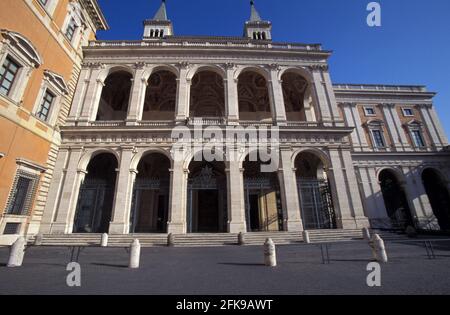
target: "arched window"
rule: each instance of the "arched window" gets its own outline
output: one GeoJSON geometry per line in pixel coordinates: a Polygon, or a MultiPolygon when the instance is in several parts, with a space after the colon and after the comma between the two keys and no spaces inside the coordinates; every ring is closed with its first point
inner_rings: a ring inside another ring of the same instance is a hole
{"type": "Polygon", "coordinates": [[[130,98],[133,76],[128,72],[120,70],[112,73],[105,80],[97,115],[97,121],[124,121],[127,116],[129,102],[130,98]]]}
{"type": "Polygon", "coordinates": [[[241,120],[256,121],[263,121],[272,122],[272,117],[267,80],[262,75],[254,71],[245,71],[239,75],[238,84],[239,116],[241,120]]]}
{"type": "Polygon", "coordinates": [[[304,77],[296,73],[290,72],[285,72],[282,77],[282,82],[283,94],[287,118],[290,121],[316,121],[315,108],[312,97],[311,86],[304,77]]]}
{"type": "Polygon", "coordinates": [[[177,77],[171,72],[164,70],[158,71],[152,74],[148,80],[144,105],[142,120],[173,120],[175,116],[176,101],[177,93],[177,77]]]}
{"type": "Polygon", "coordinates": [[[257,38],[257,33],[255,32],[253,32],[253,39],[256,40],[257,38]]]}
{"type": "Polygon", "coordinates": [[[265,40],[266,40],[266,33],[264,32],[262,32],[262,39],[265,40]]]}
{"type": "Polygon", "coordinates": [[[39,53],[32,43],[21,34],[7,30],[0,30],[1,38],[5,39],[0,42],[0,95],[6,96],[16,102],[20,102],[22,98],[25,89],[27,85],[33,69],[39,67],[44,63],[39,53]]]}
{"type": "Polygon", "coordinates": [[[154,29],[150,30],[150,37],[154,37],[154,30],[152,30],[154,29]]]}
{"type": "Polygon", "coordinates": [[[164,31],[162,28],[160,31],[160,37],[163,37],[164,35],[164,31]]]}
{"type": "Polygon", "coordinates": [[[224,117],[225,113],[225,89],[223,79],[220,75],[212,71],[201,71],[196,73],[192,80],[191,90],[190,113],[190,117],[224,117]]]}

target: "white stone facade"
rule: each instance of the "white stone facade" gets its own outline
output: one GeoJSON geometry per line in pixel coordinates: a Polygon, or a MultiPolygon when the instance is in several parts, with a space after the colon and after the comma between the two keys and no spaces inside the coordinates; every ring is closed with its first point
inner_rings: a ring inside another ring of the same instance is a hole
{"type": "MultiPolygon", "coordinates": [[[[422,170],[432,168],[439,172],[448,191],[450,187],[450,153],[447,149],[448,141],[432,104],[433,93],[429,93],[423,87],[403,86],[332,85],[327,62],[331,53],[322,49],[320,45],[293,44],[243,38],[221,37],[204,38],[167,36],[163,38],[139,41],[94,41],[84,49],[85,59],[67,124],[61,128],[62,140],[41,226],[41,233],[61,234],[73,232],[80,189],[88,173],[88,165],[93,158],[102,153],[111,153],[117,161],[114,196],[108,232],[112,234],[129,234],[130,230],[135,186],[140,162],[150,153],[158,153],[170,160],[168,215],[166,232],[180,234],[189,233],[188,187],[190,175],[190,163],[199,150],[195,145],[212,144],[209,136],[194,139],[176,151],[178,139],[173,137],[173,128],[180,127],[192,132],[201,125],[219,131],[229,127],[276,127],[279,133],[276,143],[276,153],[279,164],[275,171],[279,186],[281,231],[301,231],[306,229],[302,211],[303,197],[299,197],[297,157],[306,153],[316,156],[329,183],[336,229],[358,229],[369,226],[390,228],[391,222],[381,190],[379,175],[383,170],[392,169],[406,195],[412,218],[417,227],[439,228],[421,178],[422,170]],[[176,77],[175,107],[172,120],[142,119],[152,75],[162,71],[169,73],[176,77]],[[97,119],[102,95],[109,76],[120,71],[129,73],[132,80],[125,119],[97,119]],[[271,116],[252,120],[242,119],[240,95],[245,92],[239,83],[242,73],[255,73],[265,79],[271,116]],[[193,95],[198,73],[211,73],[221,78],[216,86],[223,87],[223,114],[212,117],[193,115],[193,103],[198,101],[193,95]],[[293,119],[295,110],[287,110],[287,93],[282,80],[288,73],[302,78],[306,85],[301,119],[293,119]],[[404,107],[412,108],[413,117],[401,117],[399,110],[404,107]],[[381,133],[372,134],[370,127],[377,121],[381,133]],[[365,107],[373,107],[373,114],[365,115],[365,107]],[[375,145],[380,136],[384,139],[382,147],[375,145]]],[[[215,142],[216,149],[229,150],[224,159],[226,182],[226,232],[236,233],[249,231],[244,162],[252,149],[251,142],[238,143],[226,137],[215,142]]]]}

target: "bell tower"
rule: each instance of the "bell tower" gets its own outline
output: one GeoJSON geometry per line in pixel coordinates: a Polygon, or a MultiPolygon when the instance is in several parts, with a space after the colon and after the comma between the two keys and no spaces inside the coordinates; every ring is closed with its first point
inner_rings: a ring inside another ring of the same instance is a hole
{"type": "Polygon", "coordinates": [[[251,9],[251,13],[250,20],[245,23],[244,32],[244,37],[255,40],[262,40],[271,41],[272,39],[271,33],[272,27],[272,22],[263,20],[262,19],[256,8],[253,0],[250,1],[251,9]]]}
{"type": "Polygon", "coordinates": [[[149,19],[144,21],[144,33],[143,38],[144,40],[159,39],[164,37],[173,35],[173,28],[172,21],[168,20],[166,7],[166,0],[162,0],[161,6],[160,7],[153,18],[154,19],[149,19]]]}

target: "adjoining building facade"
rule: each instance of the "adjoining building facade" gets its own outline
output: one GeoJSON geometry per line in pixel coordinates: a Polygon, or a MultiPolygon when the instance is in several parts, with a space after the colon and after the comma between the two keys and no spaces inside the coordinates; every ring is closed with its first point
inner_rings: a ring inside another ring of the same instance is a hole
{"type": "Polygon", "coordinates": [[[450,153],[447,149],[448,141],[433,106],[434,94],[419,86],[332,84],[327,61],[331,54],[317,44],[279,43],[272,41],[271,22],[262,20],[252,1],[250,20],[244,24],[244,37],[191,37],[174,35],[164,1],[154,18],[144,22],[144,35],[141,41],[91,41],[84,49],[84,60],[69,116],[61,131],[62,138],[40,230],[44,234],[94,233],[126,234],[133,233],[201,233],[277,231],[297,231],[317,229],[402,228],[409,226],[431,229],[449,229],[450,153]]]}
{"type": "Polygon", "coordinates": [[[0,17],[0,178],[0,243],[9,243],[11,239],[15,239],[14,235],[34,234],[38,233],[59,147],[61,142],[60,127],[64,124],[69,111],[82,63],[82,47],[95,38],[96,30],[108,28],[106,22],[95,0],[3,0],[1,4],[0,17]]]}

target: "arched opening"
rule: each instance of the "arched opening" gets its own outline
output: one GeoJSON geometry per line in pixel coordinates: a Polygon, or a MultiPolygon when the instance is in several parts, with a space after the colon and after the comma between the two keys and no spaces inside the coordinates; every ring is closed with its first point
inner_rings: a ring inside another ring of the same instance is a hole
{"type": "Polygon", "coordinates": [[[134,184],[131,215],[130,220],[130,233],[166,233],[167,229],[169,202],[170,172],[170,161],[165,155],[158,153],[152,153],[143,157],[138,166],[138,173],[134,184]]]}
{"type": "Polygon", "coordinates": [[[195,161],[199,159],[194,159],[190,164],[189,169],[187,206],[188,222],[188,233],[219,233],[227,231],[227,223],[228,219],[227,206],[227,186],[225,170],[225,163],[216,161],[212,162],[200,161],[195,161]]]}
{"type": "Polygon", "coordinates": [[[211,71],[202,71],[195,74],[192,80],[191,88],[190,111],[190,117],[225,117],[225,92],[223,78],[215,72],[211,71]]]}
{"type": "Polygon", "coordinates": [[[116,157],[110,153],[103,153],[94,157],[90,162],[87,168],[87,174],[81,186],[78,201],[73,232],[76,233],[108,233],[109,225],[111,220],[116,181],[116,171],[118,164],[116,157]]]}
{"type": "Polygon", "coordinates": [[[405,229],[408,226],[414,226],[411,213],[408,203],[406,195],[404,189],[398,180],[397,177],[393,171],[387,169],[380,172],[379,176],[379,180],[384,201],[388,216],[390,218],[392,227],[395,228],[405,229]]]}
{"type": "Polygon", "coordinates": [[[287,72],[282,75],[282,86],[287,119],[289,121],[316,121],[312,97],[311,88],[307,80],[297,73],[287,72]]]}
{"type": "Polygon", "coordinates": [[[152,74],[148,80],[148,85],[146,91],[142,120],[174,120],[175,115],[177,88],[177,79],[176,75],[169,71],[163,70],[152,74]]]}
{"type": "Polygon", "coordinates": [[[241,120],[272,122],[272,117],[267,80],[259,73],[252,71],[245,71],[239,75],[238,82],[239,116],[241,120]]]}
{"type": "Polygon", "coordinates": [[[298,192],[303,224],[305,230],[324,229],[336,229],[336,220],[331,191],[330,184],[324,164],[321,159],[314,154],[309,152],[302,152],[296,157],[295,162],[298,192]]]}
{"type": "Polygon", "coordinates": [[[261,172],[261,166],[265,164],[261,160],[258,153],[258,157],[249,154],[243,164],[244,172],[244,182],[247,231],[250,232],[279,231],[283,231],[283,214],[281,202],[281,196],[278,176],[277,172],[261,172]]]}
{"type": "Polygon", "coordinates": [[[126,119],[130,97],[133,75],[125,71],[118,71],[112,73],[106,78],[102,92],[98,110],[96,120],[99,121],[122,121],[126,119]]]}
{"type": "Polygon", "coordinates": [[[423,183],[431,205],[433,212],[438,221],[441,230],[450,230],[450,198],[448,190],[442,178],[438,172],[433,169],[429,168],[423,171],[422,176],[423,183]]]}

